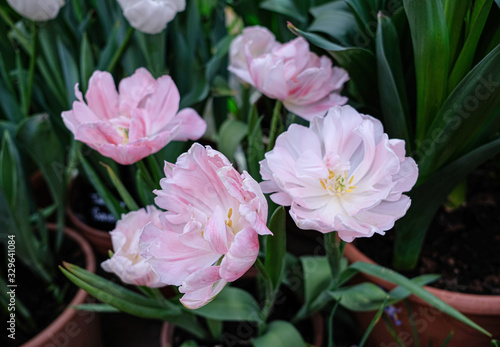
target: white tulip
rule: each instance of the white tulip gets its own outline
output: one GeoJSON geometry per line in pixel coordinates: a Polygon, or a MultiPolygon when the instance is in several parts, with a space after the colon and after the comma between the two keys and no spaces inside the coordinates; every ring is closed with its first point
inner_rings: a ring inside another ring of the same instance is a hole
{"type": "Polygon", "coordinates": [[[129,22],[132,27],[142,32],[150,34],[156,34],[162,32],[166,27],[168,22],[172,21],[178,12],[184,11],[186,4],[185,0],[118,0],[125,17],[129,22]]]}
{"type": "Polygon", "coordinates": [[[45,21],[53,19],[57,16],[61,7],[65,4],[64,0],[7,0],[11,7],[21,15],[25,17],[34,21],[45,21]]]}

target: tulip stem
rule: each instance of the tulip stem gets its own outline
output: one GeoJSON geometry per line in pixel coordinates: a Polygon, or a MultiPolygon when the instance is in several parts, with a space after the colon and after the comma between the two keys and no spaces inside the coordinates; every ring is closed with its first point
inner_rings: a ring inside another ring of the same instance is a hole
{"type": "Polygon", "coordinates": [[[128,45],[134,32],[134,28],[130,27],[128,30],[124,39],[120,46],[113,56],[106,70],[107,71],[111,73],[120,59],[128,45]]]}
{"type": "Polygon", "coordinates": [[[281,120],[281,109],[282,103],[280,100],[276,100],[276,102],[275,106],[273,110],[273,115],[272,115],[270,132],[269,136],[269,140],[266,152],[268,152],[273,149],[275,142],[277,136],[278,126],[281,120]]]}
{"type": "Polygon", "coordinates": [[[333,288],[337,285],[340,276],[341,270],[341,263],[343,251],[345,246],[345,242],[339,239],[336,232],[331,232],[324,235],[324,240],[325,248],[326,252],[332,275],[331,282],[333,288]]]}

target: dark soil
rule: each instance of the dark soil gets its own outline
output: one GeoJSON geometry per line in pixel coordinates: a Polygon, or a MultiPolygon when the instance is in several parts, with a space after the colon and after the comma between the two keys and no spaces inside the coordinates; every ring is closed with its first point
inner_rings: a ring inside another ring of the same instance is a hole
{"type": "MultiPolygon", "coordinates": [[[[404,274],[410,277],[422,274],[433,273],[440,274],[441,278],[431,285],[434,287],[464,293],[490,295],[500,295],[500,179],[499,170],[492,162],[481,167],[468,177],[467,184],[467,196],[466,203],[452,211],[441,208],[436,215],[429,230],[423,247],[421,260],[414,271],[404,274]]],[[[392,254],[394,234],[390,231],[384,236],[377,235],[368,239],[358,239],[355,244],[358,248],[375,261],[382,265],[390,267],[392,254]]]]}
{"type": "MultiPolygon", "coordinates": [[[[17,286],[15,289],[16,301],[16,323],[15,344],[19,345],[29,340],[53,322],[62,312],[76,294],[78,288],[69,281],[57,267],[65,261],[85,268],[85,259],[84,254],[78,244],[68,237],[65,237],[62,245],[61,250],[54,260],[54,267],[53,271],[55,278],[53,283],[46,283],[34,274],[32,269],[25,266],[17,255],[15,265],[15,279],[17,286]],[[33,318],[34,322],[32,326],[22,319],[18,307],[18,303],[22,303],[29,311],[33,318]],[[57,296],[54,292],[54,288],[58,288],[62,294],[57,296]]],[[[6,259],[5,250],[2,246],[0,250],[0,268],[3,273],[7,273],[6,268],[6,259]]],[[[12,340],[8,338],[6,333],[1,333],[1,346],[11,346],[12,340]]],[[[2,313],[2,322],[7,321],[6,313],[2,313]]],[[[57,254],[54,250],[50,254],[57,254]]]]}

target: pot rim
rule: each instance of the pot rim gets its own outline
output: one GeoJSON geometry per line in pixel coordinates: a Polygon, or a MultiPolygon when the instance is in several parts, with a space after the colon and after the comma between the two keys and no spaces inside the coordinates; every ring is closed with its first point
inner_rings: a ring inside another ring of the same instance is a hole
{"type": "MultiPolygon", "coordinates": [[[[472,315],[486,315],[490,316],[500,315],[500,295],[485,295],[461,293],[435,288],[428,286],[424,286],[425,289],[446,303],[452,306],[461,312],[472,315]]],[[[372,264],[378,264],[363,253],[355,246],[351,243],[346,243],[344,251],[344,256],[352,263],[359,261],[372,264]]],[[[394,289],[396,285],[388,281],[369,275],[363,274],[363,275],[382,287],[389,289],[394,289]]],[[[415,295],[411,295],[409,300],[431,307],[434,307],[415,295]]]]}
{"type": "MultiPolygon", "coordinates": [[[[88,295],[83,289],[78,289],[76,294],[66,308],[52,323],[31,339],[25,343],[20,347],[35,347],[44,345],[50,342],[50,340],[56,332],[60,330],[76,315],[77,311],[71,307],[81,304],[84,302],[88,295]]],[[[86,239],[74,230],[65,226],[63,230],[65,234],[78,243],[84,253],[86,266],[85,269],[90,272],[95,272],[96,268],[96,260],[90,245],[86,239]]],[[[57,230],[57,225],[52,223],[47,223],[47,228],[50,230],[57,230]]]]}

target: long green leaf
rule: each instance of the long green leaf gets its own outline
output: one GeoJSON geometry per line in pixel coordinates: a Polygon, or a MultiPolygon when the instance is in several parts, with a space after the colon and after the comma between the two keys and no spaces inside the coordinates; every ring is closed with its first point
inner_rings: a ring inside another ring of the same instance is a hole
{"type": "Polygon", "coordinates": [[[411,33],[413,46],[415,65],[417,89],[417,114],[416,133],[417,139],[421,139],[424,135],[446,96],[449,64],[449,41],[447,27],[441,0],[404,0],[404,7],[407,15],[411,33]]]}
{"type": "Polygon", "coordinates": [[[168,304],[168,302],[154,300],[127,289],[120,285],[109,280],[105,279],[74,264],[64,263],[64,266],[67,271],[81,280],[91,285],[97,289],[105,290],[109,295],[127,301],[133,302],[139,305],[153,307],[168,305],[168,308],[173,311],[179,311],[180,308],[168,304]]]}
{"type": "Polygon", "coordinates": [[[491,337],[491,334],[474,322],[455,309],[432,294],[411,281],[402,275],[394,271],[375,264],[371,264],[360,262],[356,262],[350,266],[369,275],[371,275],[383,279],[401,286],[428,303],[437,308],[441,311],[458,320],[491,337]]]}
{"type": "Polygon", "coordinates": [[[340,44],[348,46],[353,44],[354,38],[358,32],[357,24],[353,15],[349,12],[339,11],[334,9],[323,11],[314,16],[316,17],[312,24],[306,29],[311,32],[320,32],[328,35],[340,44]],[[332,23],[336,23],[333,26],[332,23]]]}
{"type": "Polygon", "coordinates": [[[459,40],[463,32],[464,18],[472,3],[472,0],[463,0],[459,1],[451,0],[444,0],[444,9],[447,25],[449,35],[450,49],[450,61],[453,67],[459,47],[459,40]]]}
{"type": "Polygon", "coordinates": [[[284,321],[278,321],[278,320],[270,323],[266,332],[262,335],[258,337],[251,340],[253,346],[258,347],[267,347],[271,346],[276,347],[305,347],[306,345],[301,335],[291,323],[284,321]]]}
{"type": "Polygon", "coordinates": [[[293,1],[291,0],[268,0],[261,2],[260,7],[267,10],[282,14],[291,18],[295,19],[301,23],[306,23],[307,18],[298,11],[293,1]]]}
{"type": "Polygon", "coordinates": [[[408,270],[416,266],[423,242],[428,228],[436,211],[456,185],[461,182],[464,178],[478,166],[485,161],[500,152],[500,139],[497,139],[470,152],[435,173],[411,191],[412,205],[405,216],[398,221],[396,225],[396,235],[393,264],[397,269],[408,270]]]}
{"type": "Polygon", "coordinates": [[[302,266],[304,279],[304,297],[305,301],[304,305],[309,309],[316,298],[318,298],[321,292],[327,290],[331,281],[331,272],[328,260],[325,256],[304,256],[300,258],[302,266]]]}
{"type": "Polygon", "coordinates": [[[500,46],[498,46],[470,71],[443,104],[420,146],[420,151],[416,154],[420,171],[420,180],[425,180],[427,176],[447,162],[463,154],[467,148],[471,149],[482,144],[497,131],[500,126],[499,118],[500,112],[500,71],[498,67],[500,63],[500,46]]]}
{"type": "Polygon", "coordinates": [[[239,288],[225,287],[208,305],[192,311],[196,314],[207,318],[224,321],[251,321],[261,323],[263,323],[259,306],[253,297],[247,292],[239,288]]]}
{"type": "Polygon", "coordinates": [[[283,274],[284,264],[286,249],[286,212],[284,207],[281,206],[275,210],[269,222],[268,226],[273,235],[266,236],[266,245],[265,268],[271,280],[274,290],[277,290],[280,286],[283,274]]]}
{"type": "Polygon", "coordinates": [[[86,92],[89,78],[95,69],[95,64],[94,57],[92,53],[92,48],[88,38],[87,33],[84,33],[82,41],[80,47],[80,77],[81,89],[86,92]]]}
{"type": "Polygon", "coordinates": [[[380,95],[380,102],[383,112],[384,126],[390,137],[397,138],[405,140],[407,153],[412,151],[410,147],[412,143],[409,116],[409,110],[401,55],[399,49],[399,45],[395,44],[399,41],[396,30],[390,19],[380,14],[378,15],[378,25],[376,37],[376,48],[378,79],[378,87],[380,95]]]}
{"type": "Polygon", "coordinates": [[[61,69],[63,70],[64,83],[65,83],[67,99],[67,106],[71,105],[76,98],[74,89],[75,85],[79,80],[79,71],[73,55],[64,44],[59,37],[57,40],[57,45],[60,62],[61,69]]]}
{"type": "Polygon", "coordinates": [[[478,13],[474,21],[471,26],[471,28],[461,51],[450,75],[448,82],[448,92],[450,93],[460,82],[470,69],[472,65],[478,43],[481,36],[493,2],[493,0],[480,0],[482,1],[475,1],[474,8],[478,13]]]}

